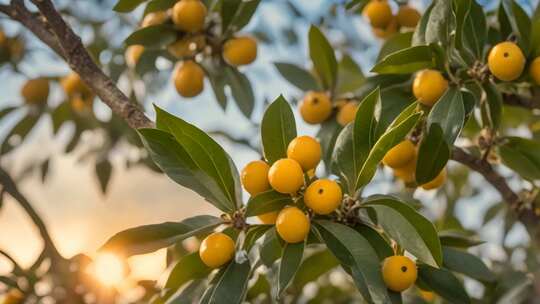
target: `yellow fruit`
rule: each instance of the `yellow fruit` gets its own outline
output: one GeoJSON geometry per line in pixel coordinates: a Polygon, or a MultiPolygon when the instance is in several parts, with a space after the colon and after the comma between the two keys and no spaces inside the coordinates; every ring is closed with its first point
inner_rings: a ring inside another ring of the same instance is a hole
{"type": "Polygon", "coordinates": [[[276,221],[276,229],[279,235],[282,239],[288,243],[296,243],[300,242],[304,240],[308,234],[310,229],[310,223],[309,219],[305,213],[296,207],[285,207],[279,214],[276,221]]]}
{"type": "Polygon", "coordinates": [[[44,78],[38,78],[32,79],[27,81],[24,85],[21,90],[21,94],[27,104],[41,104],[46,103],[49,93],[49,81],[44,78]]]}
{"type": "Polygon", "coordinates": [[[312,209],[315,213],[324,215],[331,213],[338,208],[342,201],[343,196],[341,188],[338,183],[332,180],[326,179],[320,179],[315,181],[308,186],[304,195],[304,201],[307,206],[312,209]]]}
{"type": "Polygon", "coordinates": [[[70,104],[73,110],[78,113],[91,110],[94,98],[93,94],[92,96],[85,98],[80,97],[82,96],[75,96],[71,98],[70,99],[70,104]]]}
{"type": "Polygon", "coordinates": [[[403,167],[413,160],[416,154],[416,146],[409,140],[404,140],[389,150],[385,155],[382,161],[384,165],[393,168],[398,168],[403,167]]]}
{"type": "Polygon", "coordinates": [[[321,123],[330,117],[332,110],[332,104],[327,94],[323,92],[308,92],[304,97],[299,107],[300,113],[305,122],[312,124],[317,124],[321,123]]]}
{"type": "Polygon", "coordinates": [[[233,66],[237,66],[250,64],[256,59],[257,55],[257,43],[255,39],[251,37],[246,36],[242,37],[233,38],[224,43],[223,50],[223,57],[227,63],[233,66]]]}
{"type": "Polygon", "coordinates": [[[382,271],[383,275],[383,279],[387,287],[391,290],[398,292],[404,291],[410,287],[414,284],[417,278],[417,271],[416,264],[412,260],[407,257],[403,256],[392,256],[387,258],[383,262],[382,271]]]}
{"type": "Polygon", "coordinates": [[[427,291],[420,289],[419,288],[419,293],[422,299],[428,302],[432,302],[435,298],[435,293],[433,292],[427,291]]]}
{"type": "Polygon", "coordinates": [[[398,30],[398,25],[397,20],[396,18],[392,18],[392,19],[385,28],[372,28],[372,30],[375,36],[381,39],[386,39],[394,35],[398,30]]]}
{"type": "Polygon", "coordinates": [[[173,6],[172,14],[172,18],[175,25],[181,30],[188,32],[197,32],[203,29],[207,12],[206,6],[199,0],[181,0],[173,6]]]}
{"type": "Polygon", "coordinates": [[[3,46],[7,41],[7,37],[4,32],[0,30],[0,46],[3,46]]]}
{"type": "Polygon", "coordinates": [[[426,190],[430,190],[438,188],[442,185],[443,185],[446,180],[447,176],[447,172],[446,169],[443,169],[433,180],[425,184],[421,185],[422,188],[426,190]]]}
{"type": "Polygon", "coordinates": [[[302,168],[297,161],[291,159],[285,158],[286,159],[281,159],[275,162],[271,167],[268,174],[268,179],[270,184],[272,188],[278,192],[288,194],[293,194],[297,192],[304,184],[304,180],[302,168]]]}
{"type": "Polygon", "coordinates": [[[348,102],[347,102],[339,109],[336,120],[342,126],[344,126],[351,122],[355,119],[358,108],[358,102],[354,101],[350,101],[348,102]]]}
{"type": "Polygon", "coordinates": [[[417,24],[421,17],[420,13],[414,8],[410,6],[406,5],[402,5],[399,9],[397,15],[397,21],[400,26],[405,27],[414,28],[417,24]]]}
{"type": "Polygon", "coordinates": [[[20,291],[17,289],[10,289],[8,293],[5,296],[4,301],[3,299],[3,304],[18,304],[23,302],[24,298],[24,294],[20,291]]]}
{"type": "Polygon", "coordinates": [[[67,96],[71,97],[77,95],[87,96],[92,94],[91,90],[85,84],[77,73],[73,72],[61,80],[61,84],[67,96]]]}
{"type": "Polygon", "coordinates": [[[157,12],[152,12],[146,15],[143,19],[142,24],[141,22],[141,27],[145,27],[163,24],[169,17],[167,11],[155,11],[157,12]]]}
{"type": "Polygon", "coordinates": [[[540,57],[536,57],[532,62],[529,69],[530,75],[534,81],[537,85],[540,85],[540,57]]]}
{"type": "Polygon", "coordinates": [[[525,58],[523,52],[516,43],[506,41],[508,42],[502,42],[496,45],[490,50],[488,58],[488,66],[491,73],[497,78],[503,81],[511,81],[517,79],[521,74],[525,66],[525,58]]]}
{"type": "Polygon", "coordinates": [[[204,264],[211,268],[217,268],[227,263],[234,257],[235,249],[235,244],[234,240],[227,235],[223,233],[216,232],[211,234],[204,239],[201,244],[199,249],[199,253],[200,257],[204,264]]]}
{"type": "Polygon", "coordinates": [[[304,171],[316,168],[319,163],[321,159],[322,151],[320,143],[314,138],[309,136],[299,136],[292,140],[289,144],[287,150],[287,157],[294,160],[298,162],[304,171]]]}
{"type": "Polygon", "coordinates": [[[274,211],[270,212],[258,215],[259,220],[264,224],[275,224],[276,221],[278,216],[278,212],[277,211],[274,211]]]}
{"type": "Polygon", "coordinates": [[[368,19],[372,27],[379,28],[385,28],[389,24],[393,17],[392,11],[389,3],[385,0],[372,0],[363,8],[363,13],[368,19]]]}
{"type": "Polygon", "coordinates": [[[174,76],[174,83],[177,91],[181,96],[186,97],[192,97],[196,96],[202,92],[204,88],[204,70],[198,64],[191,60],[183,62],[177,69],[174,76]]]}
{"type": "Polygon", "coordinates": [[[399,168],[395,168],[394,171],[394,175],[399,178],[404,182],[407,183],[411,183],[415,181],[415,174],[416,170],[417,160],[416,154],[413,159],[404,166],[399,168]]]}
{"type": "Polygon", "coordinates": [[[185,37],[171,44],[167,48],[168,52],[172,55],[179,59],[186,57],[193,57],[203,49],[206,45],[206,40],[204,35],[197,35],[185,37]]]}
{"type": "Polygon", "coordinates": [[[144,46],[140,45],[131,45],[126,49],[125,58],[126,63],[128,67],[134,68],[136,66],[140,59],[144,51],[144,46]]]}
{"type": "Polygon", "coordinates": [[[253,161],[247,164],[244,168],[241,173],[241,180],[244,187],[248,193],[253,196],[270,189],[270,185],[268,181],[268,174],[270,167],[267,163],[261,160],[253,161]]]}
{"type": "Polygon", "coordinates": [[[425,69],[418,73],[415,78],[413,84],[413,92],[418,101],[423,104],[427,106],[433,106],[445,92],[448,87],[448,82],[439,71],[429,69],[425,69]]]}

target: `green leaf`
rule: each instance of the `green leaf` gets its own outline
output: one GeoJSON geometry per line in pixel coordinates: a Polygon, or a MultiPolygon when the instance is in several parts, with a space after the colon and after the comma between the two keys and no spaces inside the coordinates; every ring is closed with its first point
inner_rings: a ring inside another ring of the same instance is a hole
{"type": "Polygon", "coordinates": [[[53,134],[56,134],[64,122],[68,121],[71,118],[72,114],[71,106],[69,102],[63,102],[60,104],[52,111],[51,116],[52,121],[53,125],[53,134]]]}
{"type": "Polygon", "coordinates": [[[250,82],[248,78],[236,68],[228,67],[225,70],[225,78],[231,90],[232,95],[238,107],[246,118],[250,118],[254,108],[255,100],[254,93],[250,82]]]}
{"type": "Polygon", "coordinates": [[[285,290],[291,283],[295,276],[301,264],[305,246],[305,242],[298,243],[292,244],[287,244],[284,246],[280,264],[278,272],[278,279],[277,298],[279,299],[282,294],[285,290]]]}
{"type": "Polygon", "coordinates": [[[271,267],[274,262],[281,257],[282,251],[282,247],[280,239],[277,235],[276,229],[277,228],[273,227],[265,233],[264,239],[261,246],[260,253],[261,260],[267,267],[271,267]]]}
{"type": "Polygon", "coordinates": [[[465,121],[465,110],[461,92],[455,87],[450,87],[440,99],[436,102],[429,115],[427,121],[429,127],[432,124],[438,124],[442,128],[444,137],[448,145],[452,145],[460,133],[465,121]]]}
{"type": "Polygon", "coordinates": [[[111,176],[113,167],[108,159],[105,159],[100,161],[96,162],[95,168],[99,183],[101,191],[105,194],[107,191],[107,187],[109,183],[111,176]]]}
{"type": "Polygon", "coordinates": [[[147,0],[119,0],[113,8],[114,11],[122,13],[132,12],[135,8],[147,0]]]}
{"type": "Polygon", "coordinates": [[[341,224],[325,220],[318,220],[313,223],[317,230],[329,249],[336,257],[344,267],[351,269],[352,277],[359,290],[366,301],[376,303],[387,303],[391,302],[390,296],[382,278],[380,261],[375,251],[364,237],[352,228],[341,224]]]}
{"type": "MultiPolygon", "coordinates": [[[[414,128],[420,117],[420,113],[416,113],[411,115],[395,126],[391,125],[387,131],[379,138],[371,150],[359,173],[356,183],[356,189],[359,189],[369,183],[375,174],[377,167],[383,158],[386,152],[403,140],[408,133],[414,128]]],[[[399,115],[396,120],[400,118],[399,115]]]]}
{"type": "Polygon", "coordinates": [[[306,70],[299,66],[294,64],[282,62],[276,62],[274,64],[280,74],[288,81],[293,85],[302,91],[315,91],[322,90],[313,75],[306,70]]]}
{"type": "Polygon", "coordinates": [[[131,34],[125,41],[125,45],[142,45],[150,49],[162,49],[172,43],[176,41],[177,37],[177,33],[175,28],[170,25],[164,24],[150,26],[139,29],[131,34]]]}
{"type": "Polygon", "coordinates": [[[255,244],[259,238],[260,239],[263,235],[265,235],[267,231],[273,227],[272,225],[251,225],[249,228],[248,232],[246,234],[243,245],[243,249],[247,251],[248,253],[255,244]]]}
{"type": "Polygon", "coordinates": [[[234,19],[237,11],[238,11],[240,6],[242,2],[242,0],[222,0],[220,1],[221,5],[221,12],[220,10],[221,18],[221,23],[222,33],[226,33],[228,30],[230,25],[234,19]]]}
{"type": "Polygon", "coordinates": [[[487,116],[487,121],[483,122],[485,126],[489,126],[494,129],[498,129],[500,125],[502,116],[502,107],[503,103],[501,93],[493,82],[485,82],[482,86],[486,94],[486,98],[487,104],[484,105],[482,109],[485,113],[486,118],[487,116]]]}
{"type": "Polygon", "coordinates": [[[432,68],[436,66],[435,55],[432,47],[427,45],[419,45],[400,50],[390,54],[385,57],[372,68],[371,72],[382,74],[410,74],[422,69],[432,68]]]}
{"type": "Polygon", "coordinates": [[[452,271],[456,272],[461,273],[469,277],[485,282],[493,282],[496,278],[493,272],[490,271],[481,259],[476,256],[465,251],[459,250],[449,247],[443,247],[443,255],[444,267],[452,271]]]}
{"type": "Polygon", "coordinates": [[[242,204],[241,192],[241,188],[237,169],[229,156],[217,142],[216,142],[203,131],[179,118],[172,115],[156,106],[157,118],[157,127],[172,134],[198,168],[208,175],[212,177],[226,196],[231,206],[236,209],[242,204]]]}
{"type": "Polygon", "coordinates": [[[482,7],[473,0],[467,0],[463,1],[454,1],[456,20],[456,34],[454,38],[456,48],[468,64],[473,64],[475,60],[481,60],[483,56],[483,50],[486,43],[487,35],[487,24],[485,15],[482,7]]]}
{"type": "Polygon", "coordinates": [[[402,88],[396,87],[397,88],[386,89],[381,92],[381,98],[382,102],[380,112],[380,116],[377,124],[376,133],[376,138],[379,138],[391,125],[394,126],[402,122],[411,115],[418,111],[418,104],[412,100],[410,93],[404,92],[402,88]]]}
{"type": "Polygon", "coordinates": [[[430,12],[429,18],[426,25],[425,32],[425,40],[426,44],[435,43],[440,43],[444,47],[449,46],[449,39],[451,32],[452,16],[451,1],[445,0],[434,0],[434,5],[430,12]]]}
{"type": "Polygon", "coordinates": [[[239,31],[248,24],[255,12],[261,0],[243,0],[240,4],[236,11],[233,19],[230,25],[234,27],[234,31],[239,31]]]}
{"type": "Polygon", "coordinates": [[[516,137],[506,137],[503,145],[499,146],[499,153],[505,165],[515,171],[521,176],[526,179],[532,181],[540,179],[540,156],[538,152],[540,148],[540,142],[524,138],[516,137]]]}
{"type": "Polygon", "coordinates": [[[249,260],[244,261],[243,263],[239,263],[234,260],[229,263],[220,279],[216,284],[211,297],[211,303],[216,304],[241,304],[246,294],[251,268],[249,260]]]}
{"type": "Polygon", "coordinates": [[[331,118],[326,121],[322,123],[318,131],[316,136],[320,143],[323,150],[322,158],[325,166],[325,168],[331,168],[331,161],[334,148],[335,144],[340,133],[342,129],[342,127],[335,119],[331,118]]]}
{"type": "Polygon", "coordinates": [[[29,113],[18,121],[15,125],[8,133],[4,138],[0,150],[0,155],[3,155],[11,151],[12,149],[17,147],[20,143],[15,146],[10,143],[10,140],[15,137],[19,137],[21,143],[28,134],[34,127],[39,120],[40,116],[33,113],[29,113]]]}
{"type": "Polygon", "coordinates": [[[438,123],[434,123],[429,126],[428,133],[424,135],[420,144],[416,169],[416,180],[417,184],[421,185],[431,181],[437,176],[446,165],[450,157],[450,148],[445,139],[443,131],[441,127],[438,123]]]}
{"type": "Polygon", "coordinates": [[[394,252],[392,248],[388,243],[381,235],[381,234],[374,229],[364,224],[361,224],[354,228],[368,241],[375,250],[380,260],[384,260],[387,257],[394,255],[394,252]]]}
{"type": "Polygon", "coordinates": [[[126,256],[142,254],[152,252],[171,245],[177,242],[192,236],[212,231],[217,226],[223,223],[222,219],[212,216],[204,215],[189,218],[179,222],[167,222],[159,224],[146,225],[128,229],[118,233],[112,237],[102,246],[100,250],[118,252],[126,256]]]}
{"type": "Polygon", "coordinates": [[[506,21],[510,26],[512,33],[518,37],[518,43],[521,48],[525,54],[528,54],[529,49],[530,45],[530,40],[531,20],[527,14],[519,4],[512,0],[501,0],[501,6],[499,9],[499,15],[501,19],[501,14],[504,14],[506,17],[506,21]]]}
{"type": "Polygon", "coordinates": [[[413,32],[406,32],[404,33],[398,33],[394,35],[387,39],[383,45],[380,50],[376,61],[379,62],[385,57],[400,50],[410,48],[412,42],[413,32]]]}
{"type": "Polygon", "coordinates": [[[183,256],[171,269],[165,284],[164,288],[167,289],[176,290],[182,287],[186,283],[191,280],[197,279],[201,279],[209,275],[212,269],[205,265],[201,259],[198,251],[197,251],[184,256],[183,256]]]}
{"type": "Polygon", "coordinates": [[[443,246],[448,246],[460,248],[467,248],[476,246],[484,243],[483,241],[478,239],[474,237],[471,237],[451,231],[441,231],[439,234],[440,241],[443,246]]]}
{"type": "Polygon", "coordinates": [[[423,284],[427,285],[431,289],[438,295],[451,303],[460,304],[472,303],[466,291],[460,281],[448,270],[440,268],[436,268],[422,264],[418,266],[418,272],[419,278],[423,284]]]}
{"type": "Polygon", "coordinates": [[[430,18],[431,12],[436,2],[432,1],[430,5],[427,8],[419,21],[412,38],[412,46],[427,45],[425,36],[426,34],[426,29],[430,18]]]}
{"type": "Polygon", "coordinates": [[[282,158],[286,158],[288,144],[297,136],[296,129],[296,125],[293,112],[290,106],[283,96],[280,95],[265,111],[261,124],[261,132],[264,155],[267,161],[271,164],[282,158]]]}
{"type": "Polygon", "coordinates": [[[255,196],[251,197],[247,204],[245,215],[247,217],[258,215],[273,211],[281,210],[284,206],[294,204],[294,203],[290,195],[280,193],[274,190],[270,190],[265,192],[260,193],[255,196]]]}
{"type": "Polygon", "coordinates": [[[437,232],[433,224],[410,206],[394,198],[387,196],[384,197],[378,196],[371,199],[369,198],[364,202],[364,206],[369,207],[374,209],[377,215],[377,222],[383,227],[385,232],[401,246],[414,255],[421,261],[428,264],[436,267],[442,265],[442,251],[441,246],[437,232]]]}
{"type": "Polygon", "coordinates": [[[534,18],[532,19],[531,30],[531,55],[535,57],[536,57],[540,56],[540,18],[534,18]]]}
{"type": "Polygon", "coordinates": [[[338,64],[332,47],[321,31],[316,27],[312,25],[309,31],[309,49],[310,57],[317,72],[323,84],[323,87],[328,90],[333,90],[336,83],[338,64]]]}
{"type": "Polygon", "coordinates": [[[176,0],[150,0],[145,9],[144,14],[145,16],[150,13],[152,12],[163,11],[173,7],[178,1],[176,0]]]}
{"type": "Polygon", "coordinates": [[[322,275],[326,273],[339,265],[339,261],[335,257],[330,251],[325,249],[314,253],[304,259],[297,272],[294,278],[292,286],[296,292],[300,292],[307,283],[315,281],[322,275]]]}
{"type": "Polygon", "coordinates": [[[362,71],[360,67],[354,60],[354,59],[347,54],[344,54],[341,59],[338,66],[337,86],[336,90],[337,94],[343,94],[353,92],[359,88],[364,82],[365,78],[362,71]]]}

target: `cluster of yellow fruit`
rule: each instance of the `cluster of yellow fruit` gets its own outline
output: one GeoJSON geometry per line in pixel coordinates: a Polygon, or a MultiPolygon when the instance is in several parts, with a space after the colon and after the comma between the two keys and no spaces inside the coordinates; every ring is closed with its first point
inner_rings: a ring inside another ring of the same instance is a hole
{"type": "MultiPolygon", "coordinates": [[[[488,67],[491,73],[497,78],[502,81],[512,81],[517,79],[521,76],[526,64],[526,59],[522,51],[516,43],[508,41],[496,44],[490,51],[488,57],[488,67]]],[[[540,85],[540,57],[536,57],[531,63],[529,69],[529,73],[534,82],[538,85],[540,85]]]]}
{"type": "Polygon", "coordinates": [[[421,16],[418,10],[408,5],[400,5],[397,14],[393,15],[391,4],[386,0],[370,0],[365,6],[363,10],[363,14],[369,21],[375,36],[382,39],[386,39],[399,31],[401,27],[406,28],[415,28],[421,16]]]}
{"type": "Polygon", "coordinates": [[[91,90],[82,80],[78,74],[73,72],[61,79],[60,83],[64,91],[67,96],[71,106],[74,111],[79,112],[87,111],[91,109],[95,98],[95,94],[91,90]]]}
{"type": "MultiPolygon", "coordinates": [[[[405,140],[395,146],[387,152],[383,159],[383,164],[393,169],[394,175],[402,180],[407,184],[413,183],[415,180],[415,176],[417,161],[417,147],[409,140],[405,140]]],[[[433,180],[420,186],[426,190],[430,190],[438,188],[446,181],[447,172],[445,167],[433,180]]]]}
{"type": "MultiPolygon", "coordinates": [[[[169,53],[181,61],[177,66],[173,74],[173,79],[176,90],[182,97],[194,97],[200,94],[204,88],[205,71],[195,60],[195,56],[205,50],[208,38],[204,32],[207,14],[207,7],[199,0],[180,0],[168,11],[153,12],[146,15],[142,22],[141,27],[145,27],[162,24],[170,20],[180,32],[180,38],[167,47],[169,53]]],[[[257,43],[255,39],[249,36],[238,36],[227,40],[219,47],[225,63],[235,67],[252,63],[257,58],[257,43]]],[[[132,45],[126,51],[126,62],[128,66],[135,67],[144,51],[144,46],[138,45],[132,45]]],[[[210,49],[210,53],[214,50],[210,49]]]]}
{"type": "Polygon", "coordinates": [[[329,96],[326,92],[321,92],[309,91],[304,97],[299,106],[299,111],[304,121],[310,124],[319,124],[325,121],[331,117],[334,110],[337,110],[336,121],[343,127],[354,120],[357,112],[359,103],[355,100],[347,99],[340,99],[336,101],[334,106],[329,96]]]}

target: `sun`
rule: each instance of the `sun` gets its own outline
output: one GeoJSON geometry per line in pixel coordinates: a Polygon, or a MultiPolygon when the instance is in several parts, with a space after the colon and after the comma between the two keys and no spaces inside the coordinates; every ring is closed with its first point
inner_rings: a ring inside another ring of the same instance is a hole
{"type": "Polygon", "coordinates": [[[116,255],[111,253],[100,253],[94,260],[92,264],[90,269],[95,278],[104,285],[109,286],[116,286],[120,284],[125,278],[125,269],[123,261],[116,255]]]}

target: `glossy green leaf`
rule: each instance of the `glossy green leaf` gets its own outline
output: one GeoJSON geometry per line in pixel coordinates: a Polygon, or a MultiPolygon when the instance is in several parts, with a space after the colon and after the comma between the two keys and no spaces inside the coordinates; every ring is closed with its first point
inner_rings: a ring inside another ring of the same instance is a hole
{"type": "Polygon", "coordinates": [[[186,255],[181,258],[171,269],[165,284],[163,288],[168,289],[176,290],[182,287],[186,283],[191,280],[204,278],[209,275],[212,269],[205,265],[201,259],[198,251],[186,255]]]}
{"type": "Polygon", "coordinates": [[[512,0],[501,0],[501,6],[499,9],[499,18],[505,18],[500,15],[505,15],[506,19],[505,22],[507,22],[510,26],[512,33],[518,37],[518,43],[520,47],[521,47],[525,54],[527,54],[529,49],[530,44],[530,40],[531,20],[527,14],[516,1],[512,0]]]}
{"type": "Polygon", "coordinates": [[[265,233],[264,239],[261,246],[260,253],[261,260],[267,267],[271,267],[273,263],[281,257],[282,250],[283,246],[282,247],[281,241],[277,234],[275,227],[273,227],[265,233]]]}
{"type": "Polygon", "coordinates": [[[423,14],[417,25],[412,38],[412,46],[427,45],[425,36],[426,34],[426,30],[431,14],[431,12],[436,2],[432,1],[423,14]]]}
{"type": "Polygon", "coordinates": [[[249,252],[251,249],[260,238],[265,235],[267,231],[273,227],[272,225],[251,225],[248,230],[245,237],[243,245],[243,249],[249,252]]]}
{"type": "Polygon", "coordinates": [[[325,249],[314,253],[304,259],[297,272],[294,278],[292,285],[295,291],[300,291],[307,283],[315,281],[321,276],[339,265],[339,261],[335,257],[330,251],[325,249]]]}
{"type": "Polygon", "coordinates": [[[293,112],[290,106],[283,96],[279,96],[265,111],[261,124],[261,131],[263,150],[266,160],[271,164],[282,158],[286,158],[288,144],[297,136],[296,129],[296,124],[293,112]]]}
{"type": "Polygon", "coordinates": [[[249,119],[253,111],[255,103],[255,98],[252,86],[248,78],[236,68],[228,67],[225,70],[225,78],[231,90],[232,95],[238,107],[244,116],[249,119]]]}
{"type": "Polygon", "coordinates": [[[338,66],[333,47],[330,44],[321,31],[316,26],[311,26],[309,32],[308,38],[309,42],[309,54],[317,73],[322,81],[324,88],[332,90],[336,83],[338,66]]]}
{"type": "Polygon", "coordinates": [[[273,211],[281,210],[284,206],[293,204],[294,203],[291,196],[287,194],[283,194],[278,192],[274,190],[270,190],[265,192],[260,193],[255,196],[251,197],[247,204],[245,215],[247,217],[258,215],[273,211]]]}
{"type": "Polygon", "coordinates": [[[150,0],[146,6],[144,13],[144,15],[146,15],[152,12],[161,11],[163,11],[173,7],[178,1],[176,0],[150,0]]]}
{"type": "Polygon", "coordinates": [[[247,25],[252,18],[261,0],[243,0],[240,4],[236,11],[233,19],[231,25],[234,29],[234,31],[239,31],[247,25]]]}
{"type": "Polygon", "coordinates": [[[402,33],[397,33],[387,39],[383,45],[380,50],[376,61],[379,62],[385,57],[400,50],[410,48],[412,42],[413,32],[406,32],[402,33]]]}
{"type": "Polygon", "coordinates": [[[212,294],[210,303],[217,304],[238,304],[242,303],[246,294],[251,268],[249,260],[244,261],[243,263],[239,263],[233,260],[226,267],[224,273],[216,284],[212,294]]]}
{"type": "Polygon", "coordinates": [[[372,208],[375,210],[377,217],[377,222],[383,227],[385,232],[401,246],[414,255],[421,261],[435,267],[442,265],[442,251],[441,246],[437,232],[433,224],[410,206],[394,198],[388,196],[383,197],[379,197],[369,198],[364,202],[364,206],[372,208]]]}
{"type": "Polygon", "coordinates": [[[450,87],[440,99],[436,103],[431,110],[427,120],[428,125],[437,124],[442,128],[444,137],[448,145],[452,145],[460,133],[465,121],[465,110],[461,92],[455,87],[450,87]]]}
{"type": "Polygon", "coordinates": [[[361,68],[354,60],[354,59],[347,54],[344,54],[339,62],[338,67],[337,86],[336,90],[337,94],[343,94],[356,91],[364,82],[365,78],[361,68]]]}
{"type": "Polygon", "coordinates": [[[417,184],[421,185],[433,180],[441,171],[446,165],[450,157],[450,148],[445,139],[443,131],[441,127],[438,123],[432,123],[429,128],[428,133],[424,135],[420,144],[416,169],[416,180],[417,184]]]}
{"type": "Polygon", "coordinates": [[[280,264],[279,266],[278,275],[277,298],[279,299],[281,295],[285,290],[291,283],[302,262],[302,258],[304,254],[305,242],[300,242],[293,244],[287,244],[284,246],[280,264]]]}
{"type": "Polygon", "coordinates": [[[419,45],[400,50],[390,54],[385,57],[374,66],[371,71],[380,74],[410,74],[422,69],[432,68],[436,66],[435,55],[432,47],[425,45],[419,45]]]}
{"type": "Polygon", "coordinates": [[[357,231],[368,241],[375,250],[380,260],[384,260],[387,257],[394,255],[394,251],[390,245],[381,235],[381,234],[374,229],[366,225],[361,224],[353,228],[357,231]]]}
{"type": "Polygon", "coordinates": [[[148,0],[119,0],[116,4],[113,9],[114,11],[124,13],[133,11],[136,7],[143,3],[147,1],[148,0]]]}
{"type": "Polygon", "coordinates": [[[149,49],[162,49],[172,43],[176,41],[177,37],[176,29],[172,26],[165,24],[155,25],[146,27],[139,29],[131,34],[125,41],[125,45],[142,45],[149,49]]]}
{"type": "Polygon", "coordinates": [[[418,275],[421,282],[431,288],[435,293],[451,303],[458,304],[465,304],[472,303],[462,283],[449,271],[445,269],[432,267],[428,265],[422,264],[418,266],[418,275]]]}
{"type": "Polygon", "coordinates": [[[443,246],[447,246],[461,248],[467,248],[476,246],[485,242],[475,237],[472,237],[451,231],[441,231],[439,234],[440,241],[443,246]]]}
{"type": "Polygon", "coordinates": [[[276,62],[274,64],[280,74],[288,81],[297,88],[302,91],[309,91],[313,90],[316,91],[321,89],[319,85],[313,75],[306,70],[301,67],[294,64],[282,62],[276,62]]]}
{"type": "Polygon", "coordinates": [[[429,18],[426,25],[425,32],[425,40],[426,44],[435,43],[440,43],[443,47],[447,47],[449,44],[449,38],[452,30],[452,16],[451,1],[445,0],[433,0],[434,5],[430,12],[429,18]]]}
{"type": "Polygon", "coordinates": [[[338,137],[342,130],[342,126],[333,118],[331,118],[326,121],[322,123],[318,131],[316,136],[320,143],[323,150],[322,159],[325,165],[325,168],[331,168],[331,163],[333,151],[338,137]]]}
{"type": "Polygon", "coordinates": [[[502,107],[503,103],[501,93],[497,88],[495,84],[491,82],[482,84],[482,86],[486,95],[486,99],[487,103],[483,108],[485,112],[486,120],[484,123],[485,126],[489,126],[494,129],[498,129],[500,125],[502,117],[502,107]]]}
{"type": "Polygon", "coordinates": [[[538,153],[540,146],[540,142],[537,141],[519,137],[506,137],[503,144],[499,147],[499,153],[504,164],[516,172],[524,178],[532,181],[540,179],[540,153],[538,153]]]}
{"type": "Polygon", "coordinates": [[[465,251],[460,250],[449,247],[443,247],[443,255],[444,267],[452,271],[460,273],[472,278],[485,282],[493,282],[496,278],[494,273],[489,270],[482,260],[478,257],[465,251]]]}
{"type": "Polygon", "coordinates": [[[171,245],[182,240],[195,235],[212,231],[217,226],[223,223],[222,219],[212,216],[204,215],[189,218],[179,222],[167,222],[159,224],[146,225],[128,229],[116,234],[105,243],[100,250],[118,252],[126,256],[148,253],[171,245]]]}

